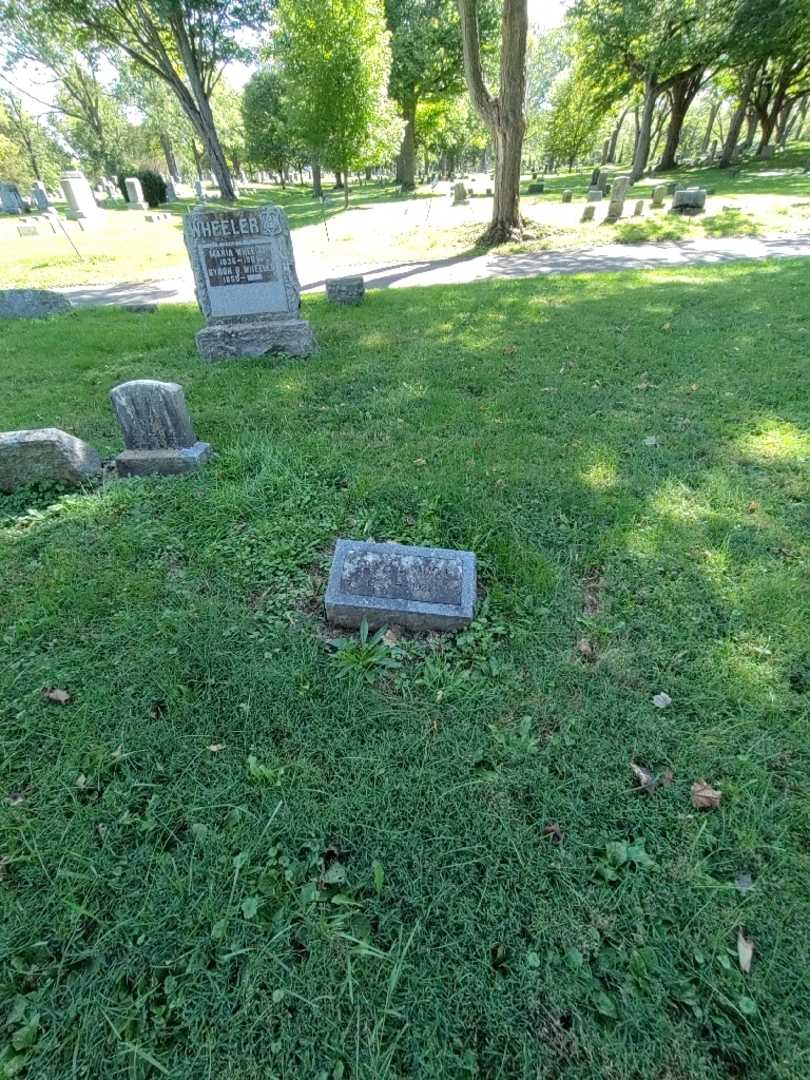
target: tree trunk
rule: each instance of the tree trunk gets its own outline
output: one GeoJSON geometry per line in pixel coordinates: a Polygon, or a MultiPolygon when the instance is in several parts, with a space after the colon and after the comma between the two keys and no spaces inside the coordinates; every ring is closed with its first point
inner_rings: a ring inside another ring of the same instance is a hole
{"type": "MultiPolygon", "coordinates": [[[[335,190],[340,190],[344,188],[344,182],[342,176],[341,170],[335,170],[335,184],[334,186],[335,190]]],[[[348,183],[348,178],[346,178],[346,183],[348,183]]]]}
{"type": "Polygon", "coordinates": [[[322,186],[321,165],[319,159],[313,159],[311,163],[313,192],[313,196],[317,198],[321,198],[323,193],[322,190],[322,186]]]}
{"type": "Polygon", "coordinates": [[[720,107],[719,102],[712,102],[710,106],[709,118],[703,139],[699,156],[704,157],[706,154],[710,143],[716,117],[720,107]]]}
{"type": "Polygon", "coordinates": [[[703,68],[690,74],[685,74],[674,81],[669,90],[671,105],[670,117],[665,146],[661,159],[657,167],[657,171],[665,171],[675,168],[677,151],[680,141],[684,121],[689,108],[701,86],[703,75],[703,68]]]}
{"type": "Polygon", "coordinates": [[[758,117],[755,107],[750,107],[747,111],[746,119],[747,125],[747,130],[745,138],[742,145],[742,150],[749,150],[753,144],[758,124],[758,117]]]}
{"type": "Polygon", "coordinates": [[[196,141],[193,137],[190,141],[191,145],[192,154],[195,162],[195,166],[198,180],[203,180],[202,161],[202,156],[197,147],[196,141]]]}
{"type": "Polygon", "coordinates": [[[175,182],[179,182],[180,178],[176,158],[171,139],[166,133],[161,132],[159,138],[170,178],[175,182]]]}
{"type": "Polygon", "coordinates": [[[405,124],[401,146],[397,159],[396,180],[405,190],[413,190],[416,185],[415,181],[416,165],[415,127],[416,115],[416,99],[412,99],[403,105],[403,116],[405,124]]]}
{"type": "Polygon", "coordinates": [[[760,117],[762,131],[760,140],[757,150],[757,156],[763,157],[765,149],[769,146],[776,124],[776,113],[760,117]]]}
{"type": "Polygon", "coordinates": [[[527,0],[503,0],[501,27],[500,79],[498,96],[493,98],[486,87],[483,76],[477,14],[477,0],[457,0],[461,25],[465,76],[472,103],[492,133],[495,155],[495,173],[493,207],[491,223],[483,238],[486,243],[497,244],[523,234],[523,222],[520,212],[520,174],[523,142],[526,126],[524,107],[526,80],[526,54],[528,27],[527,0]]]}
{"type": "Polygon", "coordinates": [[[645,80],[645,88],[643,105],[633,163],[630,173],[631,184],[636,183],[643,175],[647,165],[650,149],[652,125],[654,111],[659,92],[658,85],[652,76],[648,76],[645,80]]]}
{"type": "Polygon", "coordinates": [[[779,113],[776,130],[777,145],[781,147],[785,145],[789,131],[794,102],[789,99],[782,107],[779,113]]]}
{"type": "Polygon", "coordinates": [[[606,161],[605,163],[611,164],[615,163],[616,158],[617,146],[623,124],[629,110],[629,106],[622,111],[610,136],[609,145],[606,161]]]}
{"type": "Polygon", "coordinates": [[[347,166],[344,170],[344,209],[348,209],[349,201],[349,192],[350,188],[349,177],[349,170],[347,166]]]}
{"type": "Polygon", "coordinates": [[[720,168],[728,167],[732,161],[745,118],[757,71],[756,65],[748,68],[742,83],[739,101],[736,109],[730,120],[729,127],[718,164],[720,168]]]}

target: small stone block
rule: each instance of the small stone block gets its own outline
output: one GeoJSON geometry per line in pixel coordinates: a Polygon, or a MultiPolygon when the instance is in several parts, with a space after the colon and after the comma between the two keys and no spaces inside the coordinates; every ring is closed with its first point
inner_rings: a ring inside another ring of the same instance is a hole
{"type": "Polygon", "coordinates": [[[473,552],[341,539],[337,541],[325,599],[327,619],[333,623],[351,628],[359,627],[365,619],[372,628],[387,624],[403,625],[415,630],[455,631],[472,622],[476,595],[476,560],[473,552]]]}
{"type": "Polygon", "coordinates": [[[210,458],[213,451],[209,443],[197,442],[190,447],[177,449],[169,448],[150,450],[127,450],[118,455],[115,460],[119,476],[124,477],[155,475],[183,475],[198,471],[210,458]]]}
{"type": "Polygon", "coordinates": [[[562,203],[571,203],[573,198],[573,192],[571,189],[567,189],[562,192],[562,203]]]}
{"type": "Polygon", "coordinates": [[[587,202],[597,202],[603,200],[603,192],[601,188],[595,188],[597,187],[588,189],[587,194],[587,202]]]}
{"type": "Polygon", "coordinates": [[[38,230],[35,225],[27,224],[17,225],[18,236],[39,236],[38,230]]]}
{"type": "Polygon", "coordinates": [[[197,441],[186,404],[182,387],[177,383],[152,380],[133,380],[114,387],[110,392],[110,399],[123,433],[126,450],[151,451],[162,449],[178,450],[195,445],[197,441]]]}
{"type": "Polygon", "coordinates": [[[365,293],[364,279],[362,275],[356,275],[326,280],[326,292],[329,301],[336,304],[345,305],[357,305],[363,301],[365,293]]]}

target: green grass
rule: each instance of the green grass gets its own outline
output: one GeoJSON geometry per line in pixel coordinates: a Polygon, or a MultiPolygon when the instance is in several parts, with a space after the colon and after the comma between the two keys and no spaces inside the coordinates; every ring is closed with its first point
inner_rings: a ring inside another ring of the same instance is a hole
{"type": "Polygon", "coordinates": [[[810,689],[806,264],[799,261],[376,292],[352,312],[305,300],[323,350],[310,360],[203,365],[192,351],[198,313],[182,307],[143,317],[116,310],[80,311],[50,322],[4,324],[0,338],[0,429],[58,424],[114,454],[121,446],[106,394],[117,381],[150,375],[183,383],[199,433],[220,455],[195,479],[115,482],[75,494],[18,493],[0,501],[0,645],[2,986],[5,1051],[26,1078],[537,1078],[805,1078],[810,1070],[808,708],[810,689]],[[407,638],[371,659],[372,643],[337,649],[319,614],[330,550],[337,535],[474,548],[479,557],[481,593],[475,624],[457,637],[407,638]],[[719,810],[692,810],[689,785],[702,779],[723,791],[719,810]],[[649,794],[637,790],[631,762],[673,779],[649,794]],[[740,927],[756,942],[751,974],[739,971],[735,947],[740,927]],[[64,707],[44,700],[42,687],[63,687],[72,697],[64,707]],[[673,699],[664,711],[652,705],[661,690],[673,699]]]}

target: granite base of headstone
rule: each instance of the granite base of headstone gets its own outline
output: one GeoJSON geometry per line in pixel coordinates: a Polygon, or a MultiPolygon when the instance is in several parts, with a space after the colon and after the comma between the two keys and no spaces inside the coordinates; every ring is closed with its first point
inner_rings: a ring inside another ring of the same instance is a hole
{"type": "Polygon", "coordinates": [[[148,380],[134,380],[115,387],[110,392],[111,401],[123,433],[126,450],[115,458],[119,475],[123,477],[151,475],[181,475],[194,472],[209,460],[212,452],[211,445],[197,440],[186,405],[183,390],[179,384],[148,380]]]}
{"type": "Polygon", "coordinates": [[[0,433],[0,491],[10,493],[20,488],[36,483],[56,483],[73,486],[77,486],[90,480],[100,472],[101,462],[97,451],[90,445],[58,428],[42,428],[0,433]]]}
{"type": "Polygon", "coordinates": [[[595,207],[592,203],[583,207],[583,212],[581,218],[581,223],[585,223],[594,221],[595,207]]]}
{"type": "Polygon", "coordinates": [[[325,283],[327,297],[330,303],[349,306],[358,305],[363,301],[365,294],[365,283],[362,275],[353,275],[339,278],[327,279],[325,283]]]}
{"type": "Polygon", "coordinates": [[[325,597],[326,619],[335,624],[356,629],[365,621],[372,628],[388,624],[401,625],[414,630],[455,631],[472,622],[476,595],[476,562],[474,552],[435,548],[406,546],[394,543],[376,543],[342,539],[337,541],[325,597]]]}
{"type": "Polygon", "coordinates": [[[302,356],[317,352],[317,343],[309,323],[300,318],[300,291],[287,218],[281,208],[269,205],[258,208],[217,210],[199,205],[184,216],[184,238],[195,279],[197,300],[207,324],[196,336],[199,354],[204,360],[259,357],[274,353],[302,356]]]}
{"type": "Polygon", "coordinates": [[[23,288],[0,290],[0,319],[39,318],[64,313],[72,310],[71,301],[64,295],[54,291],[23,288]]]}

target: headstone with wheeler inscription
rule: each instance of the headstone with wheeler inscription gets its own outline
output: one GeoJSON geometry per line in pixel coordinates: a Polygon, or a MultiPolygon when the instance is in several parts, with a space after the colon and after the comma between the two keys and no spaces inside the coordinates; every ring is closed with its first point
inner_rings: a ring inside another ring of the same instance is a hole
{"type": "Polygon", "coordinates": [[[196,336],[198,350],[202,359],[225,359],[262,356],[272,353],[307,355],[317,351],[317,344],[309,323],[299,317],[300,292],[287,218],[278,206],[226,210],[197,205],[184,217],[184,238],[195,279],[197,299],[207,324],[196,336]]]}

